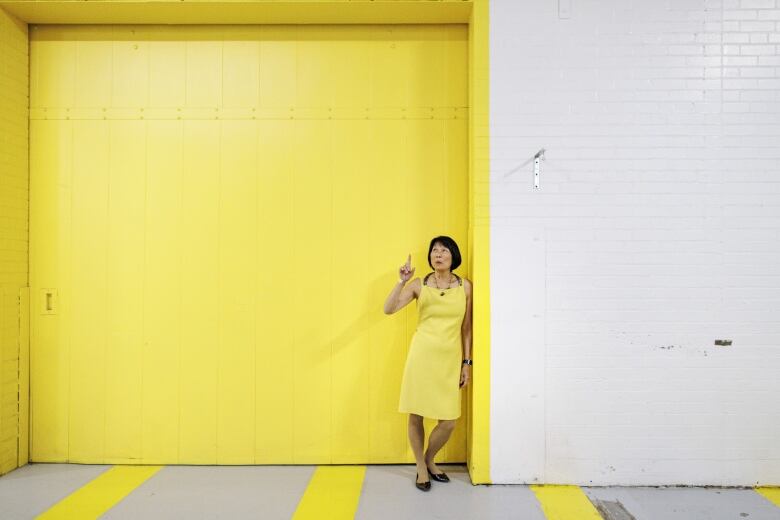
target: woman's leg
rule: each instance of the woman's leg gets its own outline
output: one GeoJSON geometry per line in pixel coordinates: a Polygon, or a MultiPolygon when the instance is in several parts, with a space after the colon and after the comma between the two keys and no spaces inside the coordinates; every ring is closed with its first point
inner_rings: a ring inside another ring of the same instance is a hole
{"type": "Polygon", "coordinates": [[[447,441],[455,428],[457,420],[440,420],[437,425],[432,431],[428,443],[428,448],[425,453],[425,463],[432,473],[437,474],[441,472],[434,462],[434,457],[447,441]]]}
{"type": "Polygon", "coordinates": [[[427,473],[425,460],[423,452],[424,432],[423,417],[415,414],[409,414],[408,433],[411,447],[416,460],[418,477],[417,482],[425,482],[429,480],[427,473]]]}

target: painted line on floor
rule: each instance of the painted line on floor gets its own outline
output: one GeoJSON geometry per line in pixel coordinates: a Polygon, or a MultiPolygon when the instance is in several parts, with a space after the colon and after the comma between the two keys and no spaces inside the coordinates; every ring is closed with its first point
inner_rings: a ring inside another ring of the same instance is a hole
{"type": "Polygon", "coordinates": [[[66,497],[36,518],[48,520],[57,519],[87,519],[96,518],[115,505],[164,466],[144,466],[123,465],[114,466],[66,497]]]}
{"type": "Polygon", "coordinates": [[[777,506],[780,507],[780,487],[767,487],[758,487],[754,488],[756,492],[760,494],[777,506]]]}
{"type": "Polygon", "coordinates": [[[356,513],[366,470],[366,466],[317,466],[293,516],[293,520],[319,520],[323,519],[342,520],[352,520],[356,513]]]}
{"type": "Polygon", "coordinates": [[[570,485],[530,485],[531,489],[540,503],[543,512],[548,520],[602,520],[601,516],[587,496],[578,486],[570,485]]]}

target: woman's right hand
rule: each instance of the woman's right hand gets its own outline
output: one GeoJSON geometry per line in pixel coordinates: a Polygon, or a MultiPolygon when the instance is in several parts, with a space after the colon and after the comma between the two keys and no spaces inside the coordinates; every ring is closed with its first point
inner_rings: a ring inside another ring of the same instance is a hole
{"type": "Polygon", "coordinates": [[[405,283],[409,281],[412,277],[416,268],[411,267],[411,256],[409,253],[406,263],[402,265],[399,269],[399,276],[401,280],[405,283]]]}

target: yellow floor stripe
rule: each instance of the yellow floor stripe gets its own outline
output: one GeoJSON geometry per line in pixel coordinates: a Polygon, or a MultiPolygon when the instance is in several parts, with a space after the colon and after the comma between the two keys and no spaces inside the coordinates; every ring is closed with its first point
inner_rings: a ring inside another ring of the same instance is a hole
{"type": "Polygon", "coordinates": [[[780,487],[758,487],[754,490],[763,496],[780,508],[780,487]]]}
{"type": "Polygon", "coordinates": [[[321,520],[350,520],[354,518],[361,492],[366,468],[362,466],[318,466],[315,471],[293,517],[293,520],[308,520],[312,519],[321,520]]]}
{"type": "Polygon", "coordinates": [[[578,486],[568,485],[531,485],[530,487],[541,505],[543,512],[548,520],[602,520],[601,516],[585,494],[578,486]]]}
{"type": "Polygon", "coordinates": [[[136,488],[162,468],[164,466],[126,466],[114,466],[59,502],[36,518],[48,520],[55,519],[92,519],[98,517],[116,504],[136,488]]]}

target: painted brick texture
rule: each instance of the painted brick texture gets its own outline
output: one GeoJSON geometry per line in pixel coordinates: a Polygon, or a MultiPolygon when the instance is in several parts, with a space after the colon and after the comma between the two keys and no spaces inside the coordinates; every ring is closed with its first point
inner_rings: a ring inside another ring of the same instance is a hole
{"type": "Polygon", "coordinates": [[[591,485],[691,484],[750,485],[780,482],[780,407],[780,214],[780,6],[776,0],[572,1],[569,17],[559,13],[559,2],[491,1],[491,478],[496,483],[540,482],[591,485]],[[544,147],[540,190],[533,189],[533,155],[544,147]],[[732,346],[714,346],[715,339],[732,339],[732,346]]]}

